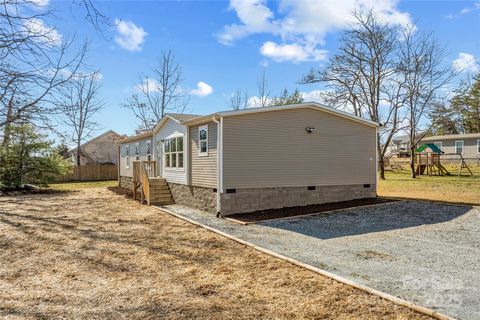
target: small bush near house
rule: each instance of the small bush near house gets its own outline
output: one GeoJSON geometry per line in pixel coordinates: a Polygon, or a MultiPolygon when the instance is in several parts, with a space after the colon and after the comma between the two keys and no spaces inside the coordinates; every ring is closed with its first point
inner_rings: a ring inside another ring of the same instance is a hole
{"type": "Polygon", "coordinates": [[[26,124],[20,124],[18,125],[10,125],[5,131],[3,141],[0,146],[0,189],[18,189],[22,188],[24,184],[29,183],[43,186],[52,181],[54,175],[66,175],[71,169],[71,164],[58,153],[58,150],[53,147],[53,143],[47,139],[46,135],[38,133],[32,125],[26,124]]]}

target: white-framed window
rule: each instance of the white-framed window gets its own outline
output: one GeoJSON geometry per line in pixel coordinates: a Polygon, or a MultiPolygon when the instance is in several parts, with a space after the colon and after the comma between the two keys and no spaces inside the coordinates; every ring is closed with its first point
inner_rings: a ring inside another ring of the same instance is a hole
{"type": "Polygon", "coordinates": [[[140,153],[140,146],[138,141],[136,144],[135,142],[135,160],[139,160],[140,158],[139,151],[140,153]]]}
{"type": "Polygon", "coordinates": [[[183,136],[179,136],[165,139],[164,144],[164,163],[166,168],[177,168],[184,169],[184,140],[183,136]]]}
{"type": "Polygon", "coordinates": [[[199,156],[208,156],[208,125],[203,125],[205,126],[200,126],[198,129],[198,150],[199,156]]]}
{"type": "Polygon", "coordinates": [[[151,161],[151,141],[147,141],[146,144],[146,151],[147,161],[151,161]]]}
{"type": "Polygon", "coordinates": [[[442,148],[442,142],[440,141],[438,142],[434,142],[434,146],[435,144],[439,149],[443,151],[442,148]]]}
{"type": "Polygon", "coordinates": [[[130,166],[130,145],[125,145],[126,162],[125,167],[126,168],[128,169],[130,166]]]}
{"type": "Polygon", "coordinates": [[[478,139],[477,142],[477,153],[479,153],[480,155],[480,139],[478,139]]]}
{"type": "Polygon", "coordinates": [[[455,153],[459,154],[463,154],[464,152],[464,141],[455,141],[455,153]]]}

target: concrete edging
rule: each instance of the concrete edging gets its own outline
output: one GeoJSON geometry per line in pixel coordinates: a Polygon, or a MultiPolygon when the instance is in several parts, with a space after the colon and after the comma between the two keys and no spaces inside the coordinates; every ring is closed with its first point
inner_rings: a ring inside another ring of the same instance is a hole
{"type": "Polygon", "coordinates": [[[428,308],[417,305],[411,302],[361,284],[356,282],[334,274],[325,270],[321,269],[294,259],[272,251],[236,237],[222,231],[185,217],[161,206],[151,206],[159,210],[175,217],[225,237],[236,242],[252,248],[258,251],[288,262],[295,265],[299,266],[327,277],[350,286],[368,293],[374,295],[378,296],[393,303],[413,310],[419,313],[441,320],[457,320],[454,318],[428,308]]]}

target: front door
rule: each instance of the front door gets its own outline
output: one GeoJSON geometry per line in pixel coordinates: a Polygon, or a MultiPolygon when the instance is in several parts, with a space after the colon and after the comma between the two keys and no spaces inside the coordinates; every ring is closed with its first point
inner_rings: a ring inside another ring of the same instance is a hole
{"type": "Polygon", "coordinates": [[[163,146],[162,142],[157,142],[156,147],[156,161],[157,173],[159,177],[162,177],[162,172],[163,162],[162,164],[163,156],[163,146]]]}

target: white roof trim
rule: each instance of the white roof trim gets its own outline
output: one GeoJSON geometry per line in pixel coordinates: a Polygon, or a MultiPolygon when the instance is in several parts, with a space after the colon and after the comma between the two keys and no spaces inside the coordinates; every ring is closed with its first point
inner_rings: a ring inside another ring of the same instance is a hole
{"type": "Polygon", "coordinates": [[[288,105],[271,107],[259,108],[253,108],[241,110],[236,110],[219,112],[212,114],[192,119],[193,120],[184,121],[183,124],[189,125],[198,124],[203,122],[210,121],[212,117],[218,116],[223,117],[235,116],[255,113],[276,111],[306,108],[311,108],[342,117],[347,119],[365,124],[371,126],[375,127],[379,127],[381,125],[379,123],[356,116],[343,111],[327,107],[316,102],[306,102],[300,104],[288,105]]]}

